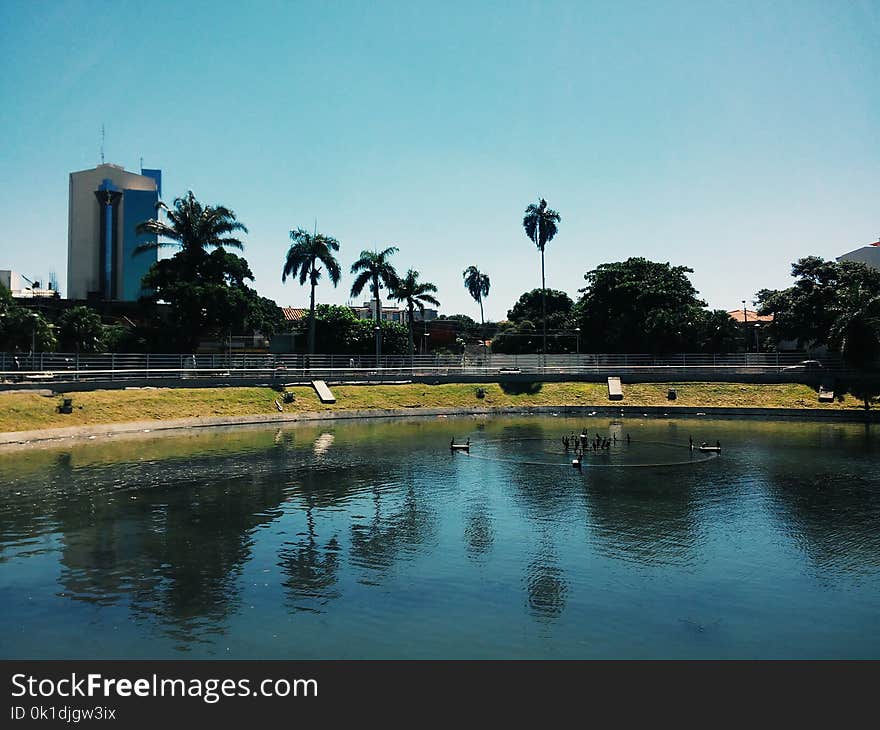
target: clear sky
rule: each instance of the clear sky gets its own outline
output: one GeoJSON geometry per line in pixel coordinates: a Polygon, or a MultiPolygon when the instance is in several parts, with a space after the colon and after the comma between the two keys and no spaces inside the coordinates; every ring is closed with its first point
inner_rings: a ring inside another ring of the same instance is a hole
{"type": "Polygon", "coordinates": [[[53,268],[65,289],[68,173],[98,164],[101,124],[106,124],[106,160],[136,170],[139,165],[162,168],[165,199],[193,190],[202,201],[230,206],[250,230],[245,251],[261,293],[284,305],[304,306],[308,291],[279,277],[291,227],[314,227],[339,238],[345,275],[337,290],[322,282],[317,300],[344,304],[352,282],[348,267],[362,249],[398,244],[397,268],[413,267],[438,286],[443,312],[479,313],[462,286],[461,271],[473,263],[492,277],[486,317],[502,318],[521,292],[540,285],[539,255],[520,227],[524,207],[542,195],[563,215],[559,235],[547,248],[547,284],[576,295],[587,269],[635,255],[694,267],[693,282],[712,307],[733,309],[760,288],[788,286],[791,261],[809,253],[831,258],[877,239],[880,228],[880,2],[865,0],[693,2],[354,2],[50,2],[3,0],[0,4],[0,216],[0,265],[43,280],[53,268]]]}

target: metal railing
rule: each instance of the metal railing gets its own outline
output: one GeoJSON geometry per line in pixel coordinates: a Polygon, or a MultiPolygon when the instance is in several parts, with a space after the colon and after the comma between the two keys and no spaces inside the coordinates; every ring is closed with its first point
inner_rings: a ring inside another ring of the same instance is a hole
{"type": "MultiPolygon", "coordinates": [[[[230,353],[210,354],[149,354],[127,353],[87,354],[66,353],[0,354],[0,379],[9,382],[59,382],[82,381],[153,380],[192,378],[267,379],[277,381],[308,378],[367,380],[377,377],[480,376],[515,374],[592,376],[606,374],[663,374],[671,372],[749,374],[770,374],[792,369],[809,372],[809,366],[799,366],[808,356],[802,352],[781,353],[681,354],[663,355],[640,354],[488,355],[398,355],[376,356],[230,353]]],[[[827,355],[812,359],[821,361],[820,371],[839,371],[843,367],[838,355],[827,355]]]]}

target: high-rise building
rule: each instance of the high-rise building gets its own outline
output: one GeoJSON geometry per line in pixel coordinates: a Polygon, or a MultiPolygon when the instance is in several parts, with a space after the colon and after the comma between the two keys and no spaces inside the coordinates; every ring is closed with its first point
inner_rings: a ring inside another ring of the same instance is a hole
{"type": "Polygon", "coordinates": [[[138,299],[142,292],[141,280],[159,256],[155,250],[134,255],[135,248],[144,242],[156,242],[156,235],[136,234],[137,225],[156,216],[156,205],[161,196],[161,170],[142,169],[140,174],[127,171],[118,165],[102,164],[95,168],[71,173],[69,189],[68,273],[67,294],[70,299],[85,299],[96,296],[102,299],[130,301],[138,299]]]}

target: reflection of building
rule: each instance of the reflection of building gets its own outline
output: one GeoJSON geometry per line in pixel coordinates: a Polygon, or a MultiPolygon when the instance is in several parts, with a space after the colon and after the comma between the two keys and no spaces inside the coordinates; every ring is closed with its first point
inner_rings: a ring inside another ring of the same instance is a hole
{"type": "Polygon", "coordinates": [[[142,243],[156,241],[156,236],[136,233],[136,225],[156,216],[156,205],[161,195],[161,171],[141,169],[141,174],[129,172],[117,165],[101,164],[97,168],[70,173],[69,196],[68,266],[67,296],[72,299],[99,298],[103,300],[135,301],[141,294],[141,280],[158,257],[156,250],[134,256],[134,249],[142,243]]]}
{"type": "Polygon", "coordinates": [[[870,244],[849,252],[837,257],[837,261],[850,261],[863,263],[872,268],[880,269],[880,240],[870,244]]]}

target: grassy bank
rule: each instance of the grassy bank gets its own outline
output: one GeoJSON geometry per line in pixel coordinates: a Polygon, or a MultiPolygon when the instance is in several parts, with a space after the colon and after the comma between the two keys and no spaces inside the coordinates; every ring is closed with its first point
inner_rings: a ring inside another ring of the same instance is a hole
{"type": "MultiPolygon", "coordinates": [[[[56,412],[62,396],[48,397],[30,393],[0,393],[0,432],[98,424],[218,416],[240,416],[278,413],[274,401],[281,396],[270,388],[251,387],[202,389],[151,389],[80,392],[72,394],[74,413],[65,416],[56,412]]],[[[434,385],[418,384],[333,387],[337,404],[322,405],[311,387],[291,388],[296,402],[284,405],[285,412],[355,409],[391,409],[428,407],[609,405],[606,385],[597,383],[552,383],[512,386],[491,383],[478,386],[471,384],[452,384],[434,385]],[[482,387],[485,397],[477,398],[477,387],[482,387]]],[[[624,406],[699,407],[801,408],[820,409],[859,409],[860,401],[848,395],[839,403],[819,404],[814,389],[798,384],[693,383],[652,383],[624,385],[624,406]],[[677,388],[678,398],[674,403],[666,400],[669,387],[677,388]]]]}

